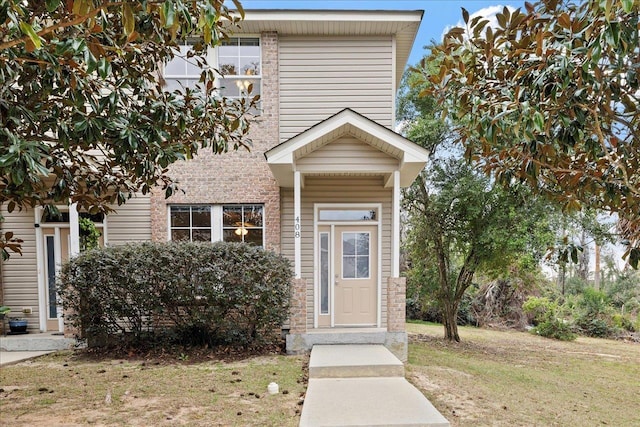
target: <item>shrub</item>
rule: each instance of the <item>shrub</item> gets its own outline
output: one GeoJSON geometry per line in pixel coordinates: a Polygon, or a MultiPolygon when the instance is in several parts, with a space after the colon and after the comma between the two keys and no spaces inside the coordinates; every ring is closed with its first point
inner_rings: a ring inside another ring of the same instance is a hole
{"type": "Polygon", "coordinates": [[[572,341],[576,339],[576,334],[572,332],[571,327],[568,323],[565,323],[562,319],[552,318],[554,319],[549,319],[542,322],[531,331],[544,337],[565,341],[572,341]]]}
{"type": "Polygon", "coordinates": [[[616,328],[630,332],[635,332],[636,330],[634,324],[629,315],[625,315],[617,313],[612,316],[612,320],[613,324],[616,328]]]}
{"type": "Polygon", "coordinates": [[[557,304],[544,297],[540,297],[530,296],[523,304],[522,308],[525,313],[531,316],[533,324],[537,325],[556,316],[556,312],[558,308],[557,304]]]}
{"type": "Polygon", "coordinates": [[[249,245],[237,243],[139,243],[88,251],[73,259],[63,267],[60,277],[59,286],[68,321],[92,347],[112,343],[129,343],[136,344],[168,341],[188,345],[215,345],[222,344],[252,346],[271,344],[280,341],[280,329],[288,314],[290,295],[291,270],[289,261],[280,255],[249,245]]]}
{"type": "Polygon", "coordinates": [[[575,320],[575,324],[581,334],[592,337],[596,337],[601,338],[608,337],[613,335],[615,331],[604,319],[596,317],[592,317],[587,315],[584,315],[579,317],[575,320]]]}

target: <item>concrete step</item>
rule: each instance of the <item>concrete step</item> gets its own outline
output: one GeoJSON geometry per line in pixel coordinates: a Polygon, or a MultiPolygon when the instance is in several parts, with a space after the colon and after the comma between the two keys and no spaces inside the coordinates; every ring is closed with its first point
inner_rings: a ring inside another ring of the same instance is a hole
{"type": "Polygon", "coordinates": [[[22,335],[11,335],[0,337],[0,350],[9,352],[18,351],[52,351],[70,349],[75,347],[76,340],[72,338],[67,338],[61,335],[55,335],[51,333],[30,333],[22,335]]]}
{"type": "Polygon", "coordinates": [[[410,426],[448,427],[450,424],[426,398],[423,394],[403,378],[310,378],[301,417],[300,427],[335,426],[410,426]]]}
{"type": "Polygon", "coordinates": [[[315,345],[312,350],[309,365],[309,378],[343,378],[366,377],[404,377],[404,364],[382,345],[356,345],[315,345]]]}

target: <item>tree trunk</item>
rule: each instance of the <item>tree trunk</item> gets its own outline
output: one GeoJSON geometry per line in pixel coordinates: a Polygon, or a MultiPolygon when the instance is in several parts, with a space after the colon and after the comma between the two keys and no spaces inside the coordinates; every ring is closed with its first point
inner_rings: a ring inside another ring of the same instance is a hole
{"type": "Polygon", "coordinates": [[[458,308],[458,304],[454,302],[447,301],[443,306],[443,322],[445,337],[446,341],[451,341],[460,342],[457,323],[458,308]]]}
{"type": "Polygon", "coordinates": [[[601,247],[596,241],[595,248],[595,259],[594,282],[594,287],[596,290],[600,290],[601,274],[600,267],[600,263],[601,247]]]}

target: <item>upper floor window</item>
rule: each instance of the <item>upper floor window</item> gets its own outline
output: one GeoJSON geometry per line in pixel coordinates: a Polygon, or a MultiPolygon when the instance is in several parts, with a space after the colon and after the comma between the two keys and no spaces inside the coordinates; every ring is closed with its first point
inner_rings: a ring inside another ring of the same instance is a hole
{"type": "Polygon", "coordinates": [[[261,91],[261,58],[260,39],[256,37],[233,37],[223,41],[217,50],[218,69],[222,75],[220,82],[221,92],[223,96],[233,98],[238,98],[250,95],[259,95],[261,91]]]}
{"type": "MultiPolygon", "coordinates": [[[[176,49],[174,58],[165,64],[163,77],[166,85],[166,90],[172,91],[183,87],[193,88],[199,82],[203,69],[196,57],[190,57],[189,54],[192,49],[192,42],[186,41],[178,47],[180,50],[176,49]]],[[[211,63],[210,58],[207,57],[207,63],[211,63]]]]}
{"type": "Polygon", "coordinates": [[[170,207],[170,240],[181,241],[232,241],[249,243],[257,246],[264,247],[264,209],[263,205],[176,205],[170,207]]]}
{"type": "Polygon", "coordinates": [[[261,94],[261,56],[260,39],[256,37],[233,37],[222,41],[220,45],[214,49],[209,49],[205,59],[205,64],[199,63],[199,57],[189,55],[193,45],[193,41],[185,41],[176,49],[174,58],[165,64],[163,76],[166,90],[172,91],[183,87],[193,88],[200,80],[203,66],[217,68],[222,75],[216,79],[216,84],[220,89],[221,95],[230,98],[239,98],[257,95],[261,94]]]}

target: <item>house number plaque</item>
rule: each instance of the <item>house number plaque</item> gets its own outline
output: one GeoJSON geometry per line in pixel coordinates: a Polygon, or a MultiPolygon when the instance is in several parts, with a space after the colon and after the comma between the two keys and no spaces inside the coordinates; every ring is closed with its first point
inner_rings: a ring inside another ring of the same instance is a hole
{"type": "Polygon", "coordinates": [[[294,223],[294,237],[295,239],[299,239],[301,235],[301,231],[300,218],[298,217],[296,217],[294,223]]]}

